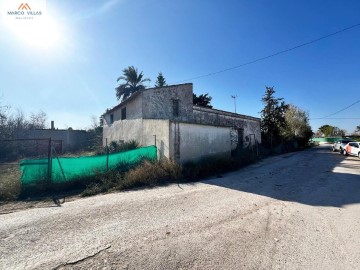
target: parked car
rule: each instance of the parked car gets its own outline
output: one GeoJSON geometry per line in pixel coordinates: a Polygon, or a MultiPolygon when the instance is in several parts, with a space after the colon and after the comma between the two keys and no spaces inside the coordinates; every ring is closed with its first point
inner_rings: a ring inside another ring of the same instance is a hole
{"type": "Polygon", "coordinates": [[[350,142],[344,146],[343,154],[347,156],[348,155],[354,155],[360,158],[360,142],[350,142]]]}
{"type": "Polygon", "coordinates": [[[352,142],[352,140],[350,139],[341,139],[343,140],[339,140],[334,143],[332,147],[332,151],[334,152],[339,151],[341,153],[343,153],[343,150],[346,144],[350,142],[352,142]]]}

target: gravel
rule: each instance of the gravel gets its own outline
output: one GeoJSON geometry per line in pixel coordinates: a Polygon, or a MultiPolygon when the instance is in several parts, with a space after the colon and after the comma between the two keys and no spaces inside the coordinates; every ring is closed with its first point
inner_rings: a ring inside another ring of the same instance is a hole
{"type": "Polygon", "coordinates": [[[53,207],[50,202],[46,206],[0,215],[0,269],[328,269],[360,269],[360,160],[355,157],[345,157],[331,152],[329,147],[318,147],[305,151],[269,158],[239,171],[201,182],[102,195],[70,201],[59,207],[53,207]]]}

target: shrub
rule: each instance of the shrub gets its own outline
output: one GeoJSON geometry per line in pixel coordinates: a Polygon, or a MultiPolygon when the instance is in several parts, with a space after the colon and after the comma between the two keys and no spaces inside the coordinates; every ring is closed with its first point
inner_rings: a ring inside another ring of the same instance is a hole
{"type": "MultiPolygon", "coordinates": [[[[129,141],[124,143],[119,141],[111,141],[109,145],[109,152],[112,153],[122,152],[131,150],[136,149],[140,147],[139,143],[135,140],[131,140],[129,141]]],[[[106,149],[105,150],[106,152],[106,149]]]]}

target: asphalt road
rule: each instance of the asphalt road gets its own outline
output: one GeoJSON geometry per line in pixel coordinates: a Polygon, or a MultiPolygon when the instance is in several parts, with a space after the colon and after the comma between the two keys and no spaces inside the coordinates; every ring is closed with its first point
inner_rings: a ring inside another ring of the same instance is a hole
{"type": "Polygon", "coordinates": [[[102,195],[69,202],[60,207],[50,207],[37,208],[6,214],[0,216],[0,269],[328,269],[360,269],[360,160],[355,157],[345,157],[330,151],[328,147],[319,147],[309,150],[270,158],[234,173],[194,184],[176,185],[151,189],[102,195]]]}

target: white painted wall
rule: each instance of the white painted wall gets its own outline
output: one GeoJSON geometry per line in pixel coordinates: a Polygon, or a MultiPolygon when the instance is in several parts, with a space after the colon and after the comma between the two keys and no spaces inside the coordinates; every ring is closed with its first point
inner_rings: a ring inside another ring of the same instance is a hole
{"type": "Polygon", "coordinates": [[[112,113],[113,117],[114,123],[119,120],[121,120],[121,110],[126,107],[126,118],[127,120],[134,119],[141,119],[142,117],[142,99],[141,97],[142,93],[138,93],[134,98],[130,98],[121,105],[120,105],[111,111],[107,113],[104,114],[104,121],[103,126],[112,126],[112,124],[110,121],[110,116],[112,113]]]}
{"type": "Polygon", "coordinates": [[[180,158],[178,161],[182,163],[193,160],[197,160],[203,157],[217,155],[224,155],[230,157],[231,153],[230,131],[230,127],[220,127],[186,123],[179,123],[171,122],[170,127],[170,156],[175,159],[176,149],[176,143],[180,141],[180,158]],[[179,134],[179,140],[176,139],[179,134]]]}
{"type": "Polygon", "coordinates": [[[169,150],[169,120],[147,119],[134,119],[130,120],[123,120],[115,121],[112,125],[103,127],[103,145],[105,146],[107,138],[108,144],[112,141],[117,141],[121,140],[125,142],[135,139],[138,142],[143,146],[149,146],[155,144],[155,137],[152,135],[156,135],[156,143],[158,150],[158,157],[170,157],[169,150]]]}
{"type": "Polygon", "coordinates": [[[154,145],[155,141],[154,135],[156,135],[156,144],[158,151],[158,157],[161,158],[165,157],[170,158],[169,145],[169,120],[148,119],[144,119],[143,122],[142,132],[143,136],[142,145],[146,146],[150,145],[154,145]]]}
{"type": "Polygon", "coordinates": [[[112,141],[117,141],[122,140],[125,142],[134,139],[140,143],[142,143],[142,132],[141,134],[142,126],[142,119],[134,119],[132,120],[119,120],[110,125],[104,125],[103,130],[103,145],[105,145],[106,139],[108,140],[108,144],[112,141]]]}

